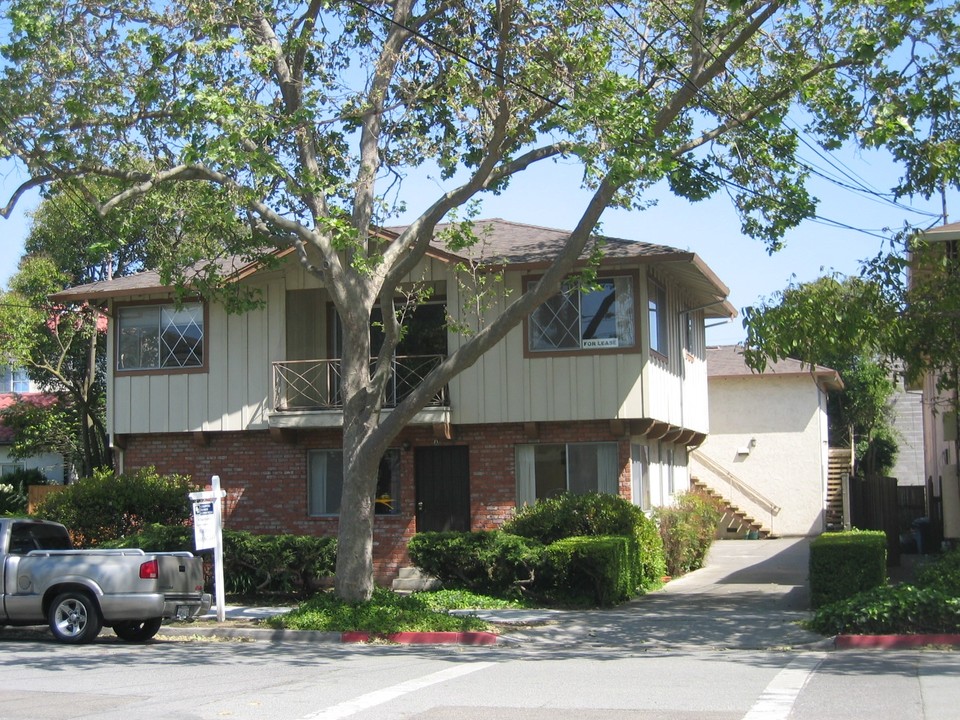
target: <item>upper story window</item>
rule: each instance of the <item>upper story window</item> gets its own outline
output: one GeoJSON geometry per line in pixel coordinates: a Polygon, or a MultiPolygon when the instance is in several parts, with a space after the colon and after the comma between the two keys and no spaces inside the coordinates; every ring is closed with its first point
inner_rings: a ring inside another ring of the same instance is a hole
{"type": "Polygon", "coordinates": [[[667,351],[666,296],[665,290],[657,284],[651,283],[648,287],[648,317],[650,350],[664,356],[668,355],[667,351]]]}
{"type": "Polygon", "coordinates": [[[27,393],[30,389],[30,382],[28,374],[25,369],[12,368],[8,366],[0,366],[0,393],[27,393]]]}
{"type": "Polygon", "coordinates": [[[632,348],[635,344],[635,320],[633,284],[629,276],[598,279],[590,289],[584,290],[578,280],[565,283],[560,293],[548,299],[531,314],[528,323],[528,342],[530,351],[543,352],[613,348],[632,348]]]}
{"type": "Polygon", "coordinates": [[[117,370],[171,370],[204,367],[204,311],[201,303],[186,303],[180,308],[170,305],[155,305],[118,307],[118,341],[117,370]]]}

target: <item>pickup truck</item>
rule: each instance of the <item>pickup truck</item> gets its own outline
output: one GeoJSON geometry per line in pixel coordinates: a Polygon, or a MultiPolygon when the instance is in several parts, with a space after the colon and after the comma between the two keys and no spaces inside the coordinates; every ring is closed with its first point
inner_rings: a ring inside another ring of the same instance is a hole
{"type": "Polygon", "coordinates": [[[117,636],[129,642],[142,642],[154,636],[165,619],[186,619],[207,612],[211,603],[211,596],[203,591],[202,559],[189,553],[155,553],[134,549],[111,550],[107,549],[73,550],[67,528],[57,523],[32,519],[0,518],[0,625],[31,625],[48,624],[55,638],[60,642],[77,644],[93,641],[103,627],[111,627],[117,636]]]}

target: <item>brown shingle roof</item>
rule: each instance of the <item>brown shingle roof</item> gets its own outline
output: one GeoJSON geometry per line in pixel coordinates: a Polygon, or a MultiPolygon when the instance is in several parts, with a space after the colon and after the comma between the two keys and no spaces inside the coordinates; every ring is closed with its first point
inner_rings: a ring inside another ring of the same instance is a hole
{"type": "MultiPolygon", "coordinates": [[[[442,235],[451,225],[438,225],[438,235],[431,243],[435,255],[442,259],[480,259],[486,264],[547,268],[570,234],[570,231],[523,224],[494,218],[474,221],[475,232],[482,241],[466,248],[451,251],[442,235]]],[[[707,317],[736,317],[736,309],[726,300],[729,290],[696,253],[662,245],[596,235],[583,251],[582,260],[588,259],[598,243],[602,243],[604,261],[627,261],[662,265],[678,278],[692,294],[696,303],[704,308],[707,317]]],[[[119,297],[152,292],[165,292],[173,289],[162,283],[157,271],[148,271],[137,275],[70,288],[50,297],[56,301],[74,302],[85,299],[119,297]]],[[[255,264],[234,257],[219,261],[223,273],[239,278],[257,269],[255,264]]],[[[384,227],[384,235],[389,238],[401,233],[406,226],[384,227]]],[[[291,251],[287,250],[276,253],[280,256],[291,251]]]]}
{"type": "Polygon", "coordinates": [[[844,387],[838,372],[833,369],[818,365],[812,367],[792,358],[786,358],[775,361],[769,361],[763,373],[758,373],[746,364],[743,353],[743,347],[739,345],[707,347],[707,372],[709,378],[723,378],[768,375],[776,375],[782,377],[813,376],[820,385],[829,390],[839,390],[844,387]]]}

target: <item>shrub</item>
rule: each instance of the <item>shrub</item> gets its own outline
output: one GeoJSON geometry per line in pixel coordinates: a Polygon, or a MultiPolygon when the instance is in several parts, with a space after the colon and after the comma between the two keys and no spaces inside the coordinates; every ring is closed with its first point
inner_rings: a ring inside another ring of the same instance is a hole
{"type": "Polygon", "coordinates": [[[85,478],[42,500],[34,512],[35,516],[63,523],[70,531],[76,546],[96,546],[110,540],[134,534],[153,523],[171,525],[184,524],[192,514],[188,493],[195,488],[188,477],[177,475],[161,476],[151,467],[141,469],[132,475],[117,475],[111,470],[95,471],[93,478],[85,478]]]}
{"type": "Polygon", "coordinates": [[[609,606],[629,599],[635,593],[634,560],[635,544],[630,537],[623,536],[566,537],[551,544],[545,550],[543,568],[537,584],[538,590],[554,603],[580,604],[584,601],[601,606],[609,606]]]}
{"type": "Polygon", "coordinates": [[[717,526],[724,515],[717,501],[700,492],[678,493],[675,505],[658,508],[655,515],[663,545],[667,575],[679,576],[702,567],[710,547],[716,535],[717,526]]]}
{"type": "Polygon", "coordinates": [[[854,634],[955,633],[960,632],[960,599],[940,588],[920,588],[909,585],[888,586],[883,585],[819,608],[810,623],[812,629],[828,636],[841,633],[854,634]]]}
{"type": "Polygon", "coordinates": [[[543,547],[540,542],[501,531],[476,532],[425,532],[414,535],[408,545],[408,552],[413,563],[424,572],[438,578],[445,586],[501,597],[516,597],[522,594],[522,587],[530,584],[541,562],[543,547]]]}
{"type": "Polygon", "coordinates": [[[811,606],[816,609],[837,601],[852,597],[858,593],[885,585],[886,578],[886,537],[882,531],[862,531],[854,530],[849,532],[825,533],[811,543],[809,566],[811,597],[811,606]]]}
{"type": "Polygon", "coordinates": [[[934,588],[943,591],[949,595],[960,598],[960,549],[956,549],[942,555],[937,561],[926,564],[917,569],[916,576],[916,583],[917,587],[934,588]]]}
{"type": "MultiPolygon", "coordinates": [[[[259,594],[277,594],[288,595],[312,593],[321,586],[321,578],[334,575],[336,556],[336,538],[290,535],[254,535],[248,532],[223,530],[225,593],[238,595],[259,594]]],[[[193,551],[194,536],[192,527],[151,525],[139,533],[104,544],[109,547],[129,547],[164,552],[193,551]]],[[[210,549],[194,553],[204,557],[209,569],[213,554],[210,549]]],[[[208,580],[213,573],[207,572],[208,580]]]]}
{"type": "Polygon", "coordinates": [[[0,515],[21,515],[27,513],[28,499],[28,486],[33,485],[44,485],[49,482],[40,470],[34,468],[28,469],[19,468],[13,472],[4,475],[0,484],[0,515]]]}
{"type": "Polygon", "coordinates": [[[539,501],[535,505],[521,508],[514,518],[503,525],[502,529],[506,532],[537,540],[547,545],[564,538],[583,536],[626,536],[634,543],[632,578],[636,588],[645,590],[659,585],[665,572],[663,545],[655,524],[643,512],[640,508],[617,496],[605,493],[565,494],[539,501]]]}

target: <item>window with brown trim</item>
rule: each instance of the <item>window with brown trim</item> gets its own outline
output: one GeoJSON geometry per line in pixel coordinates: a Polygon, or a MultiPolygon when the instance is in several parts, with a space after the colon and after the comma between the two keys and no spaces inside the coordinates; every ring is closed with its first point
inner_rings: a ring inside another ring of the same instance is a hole
{"type": "Polygon", "coordinates": [[[635,344],[635,319],[633,281],[628,275],[608,278],[600,278],[586,288],[574,279],[565,283],[560,293],[550,298],[530,314],[528,322],[528,347],[531,352],[548,352],[618,348],[632,348],[635,344]]]}
{"type": "Polygon", "coordinates": [[[117,313],[117,370],[123,371],[142,370],[171,370],[199,368],[204,366],[204,311],[202,303],[186,303],[178,308],[171,304],[159,304],[119,307],[117,313]]]}

